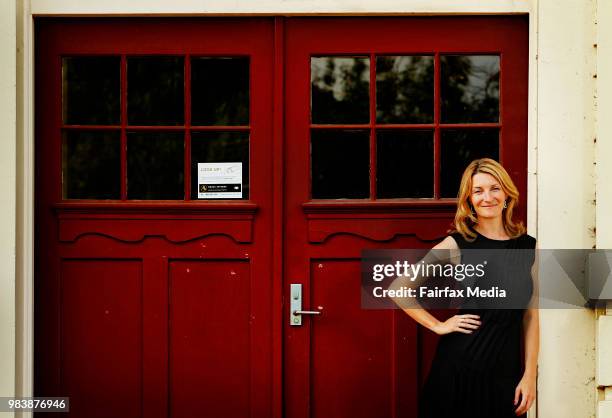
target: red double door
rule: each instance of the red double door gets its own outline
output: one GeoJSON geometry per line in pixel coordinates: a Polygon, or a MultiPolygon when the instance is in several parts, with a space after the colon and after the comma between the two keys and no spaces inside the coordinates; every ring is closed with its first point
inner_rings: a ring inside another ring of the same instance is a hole
{"type": "MultiPolygon", "coordinates": [[[[375,417],[416,416],[418,394],[436,341],[401,312],[362,310],[359,260],[362,249],[426,247],[443,237],[453,216],[458,176],[468,160],[487,155],[502,161],[525,197],[527,144],[527,26],[524,18],[284,18],[123,20],[38,20],[36,62],[36,256],[35,391],[38,396],[70,396],[72,417],[375,417]],[[228,197],[204,193],[202,169],[238,162],[243,174],[232,178],[242,191],[228,197]],[[299,289],[303,309],[319,314],[292,316],[290,301],[299,289]]],[[[524,199],[518,215],[525,215],[524,199]]]]}

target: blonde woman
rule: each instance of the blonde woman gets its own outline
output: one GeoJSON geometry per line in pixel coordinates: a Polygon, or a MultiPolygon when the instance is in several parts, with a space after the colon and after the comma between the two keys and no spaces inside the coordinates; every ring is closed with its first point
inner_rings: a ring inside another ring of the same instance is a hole
{"type": "MultiPolygon", "coordinates": [[[[441,336],[428,378],[422,392],[419,407],[419,418],[499,418],[523,416],[533,403],[536,392],[536,372],[539,347],[539,316],[534,304],[531,269],[535,264],[531,258],[523,275],[512,274],[512,281],[529,280],[528,302],[531,297],[531,304],[522,309],[460,309],[458,313],[445,321],[439,320],[426,310],[419,307],[404,309],[415,321],[441,336]],[[524,340],[524,350],[520,348],[524,340]]],[[[454,231],[434,248],[454,251],[466,249],[535,249],[537,240],[525,233],[523,223],[513,221],[513,211],[518,203],[519,193],[505,169],[493,159],[484,158],[473,161],[464,171],[461,181],[454,224],[454,231]]]]}

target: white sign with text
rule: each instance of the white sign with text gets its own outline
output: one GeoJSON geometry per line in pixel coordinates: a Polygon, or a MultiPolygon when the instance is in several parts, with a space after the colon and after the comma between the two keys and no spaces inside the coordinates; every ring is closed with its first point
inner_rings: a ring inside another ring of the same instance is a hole
{"type": "Polygon", "coordinates": [[[218,199],[243,198],[242,189],[242,162],[227,162],[225,163],[198,163],[198,199],[218,199]]]}

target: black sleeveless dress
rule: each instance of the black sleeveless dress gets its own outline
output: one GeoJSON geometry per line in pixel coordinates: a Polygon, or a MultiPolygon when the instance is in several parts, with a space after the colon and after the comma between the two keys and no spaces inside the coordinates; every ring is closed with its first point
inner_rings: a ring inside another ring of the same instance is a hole
{"type": "MultiPolygon", "coordinates": [[[[456,314],[466,314],[471,313],[480,315],[481,326],[471,334],[455,332],[441,336],[430,371],[419,400],[419,418],[516,418],[514,402],[515,389],[523,374],[521,355],[522,320],[525,309],[480,309],[467,301],[456,314]]],[[[520,249],[531,250],[535,249],[536,239],[526,234],[509,240],[493,240],[479,234],[473,242],[466,241],[458,232],[452,234],[460,249],[503,250],[520,249]]],[[[517,251],[525,258],[521,264],[527,267],[512,274],[512,281],[527,281],[531,287],[530,267],[533,262],[534,251],[517,251]]],[[[464,253],[474,253],[465,251],[462,255],[462,263],[467,263],[464,253]]],[[[530,297],[532,288],[528,290],[530,297]]]]}

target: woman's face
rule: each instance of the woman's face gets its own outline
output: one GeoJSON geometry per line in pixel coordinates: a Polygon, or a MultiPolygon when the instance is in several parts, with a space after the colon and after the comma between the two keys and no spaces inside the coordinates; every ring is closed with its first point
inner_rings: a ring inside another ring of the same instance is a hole
{"type": "Polygon", "coordinates": [[[472,178],[472,187],[470,200],[478,218],[492,218],[501,217],[503,210],[504,203],[507,197],[500,184],[492,175],[485,173],[477,173],[472,178]]]}

